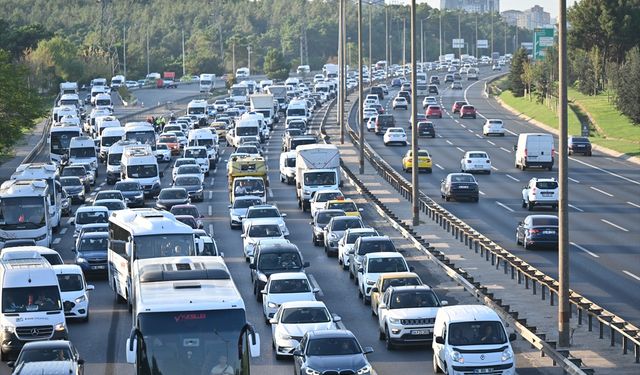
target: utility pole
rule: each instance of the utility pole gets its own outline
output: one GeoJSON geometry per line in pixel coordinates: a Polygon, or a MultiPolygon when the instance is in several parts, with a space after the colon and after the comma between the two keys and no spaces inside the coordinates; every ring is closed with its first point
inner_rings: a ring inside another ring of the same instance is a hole
{"type": "Polygon", "coordinates": [[[369,36],[368,34],[369,40],[368,42],[369,46],[369,58],[368,69],[367,69],[369,77],[369,87],[372,87],[373,83],[372,70],[372,37],[372,4],[371,0],[369,2],[369,36]]]}
{"type": "MultiPolygon", "coordinates": [[[[461,13],[462,12],[458,11],[458,39],[461,39],[461,13]]],[[[461,58],[461,48],[459,45],[458,52],[458,58],[461,58]]]]}
{"type": "Polygon", "coordinates": [[[491,16],[491,56],[493,59],[494,45],[494,15],[493,2],[491,2],[491,8],[490,6],[491,16]]]}
{"type": "Polygon", "coordinates": [[[475,17],[475,44],[474,42],[475,48],[475,54],[476,60],[478,57],[478,12],[476,12],[475,17]]]}
{"type": "Polygon", "coordinates": [[[235,52],[235,42],[236,41],[232,42],[232,73],[235,77],[236,71],[235,52]]]}
{"type": "MultiPolygon", "coordinates": [[[[403,16],[403,36],[402,51],[403,55],[402,57],[403,65],[402,69],[403,73],[403,78],[405,78],[406,64],[406,16],[403,16]]],[[[415,91],[415,86],[414,86],[412,91],[415,91]]]]}
{"type": "MultiPolygon", "coordinates": [[[[300,65],[303,65],[303,38],[304,37],[300,36],[300,65]]],[[[339,53],[340,51],[340,46],[339,48],[339,53]]]]}
{"type": "Polygon", "coordinates": [[[146,50],[147,68],[147,77],[150,73],[150,65],[149,46],[149,31],[147,27],[146,32],[146,50]]]}
{"type": "Polygon", "coordinates": [[[387,79],[389,75],[389,67],[390,63],[389,52],[389,40],[390,34],[389,36],[388,17],[388,8],[386,4],[387,3],[384,4],[385,10],[385,55],[386,65],[385,69],[386,77],[387,79]]]}
{"type": "Polygon", "coordinates": [[[411,60],[411,136],[412,142],[411,146],[412,152],[412,206],[413,210],[412,221],[413,226],[419,226],[419,203],[418,156],[418,151],[417,114],[417,66],[416,29],[416,0],[411,0],[410,28],[411,60]]]}
{"type": "Polygon", "coordinates": [[[566,0],[559,0],[558,33],[558,48],[559,56],[558,60],[559,76],[559,127],[560,131],[559,144],[559,206],[558,211],[559,215],[559,256],[558,269],[559,277],[558,296],[559,300],[558,307],[558,346],[566,348],[570,346],[570,322],[571,312],[569,302],[569,237],[568,186],[568,156],[567,143],[568,131],[567,108],[567,38],[566,0]]]}
{"type": "Polygon", "coordinates": [[[251,75],[251,52],[252,50],[251,45],[249,45],[247,46],[248,56],[248,67],[249,71],[251,75]]]}
{"type": "Polygon", "coordinates": [[[420,22],[420,45],[421,59],[420,57],[421,64],[424,64],[424,38],[423,23],[424,19],[421,19],[420,22]]]}
{"type": "Polygon", "coordinates": [[[439,56],[442,56],[443,54],[443,47],[442,28],[442,10],[439,10],[439,56]]]}
{"type": "Polygon", "coordinates": [[[358,113],[359,135],[359,173],[364,175],[364,133],[363,110],[363,69],[362,32],[362,0],[358,0],[358,9],[357,13],[358,23],[358,66],[359,76],[358,93],[359,97],[358,102],[358,113]]]}
{"type": "MultiPolygon", "coordinates": [[[[338,77],[339,81],[337,121],[340,129],[340,143],[344,145],[344,126],[343,119],[344,107],[343,109],[344,101],[343,81],[344,77],[343,72],[344,57],[343,42],[343,21],[344,23],[343,15],[343,0],[339,0],[339,20],[338,27],[339,25],[338,39],[338,59],[339,73],[338,77]]],[[[302,36],[301,39],[300,58],[302,62],[302,36]]]]}
{"type": "Polygon", "coordinates": [[[126,26],[127,25],[123,26],[123,73],[126,79],[127,75],[126,55],[126,26]]]}
{"type": "Polygon", "coordinates": [[[504,55],[508,54],[507,53],[507,36],[508,26],[505,22],[504,27],[504,55]]]}
{"type": "Polygon", "coordinates": [[[185,60],[186,62],[185,55],[185,40],[184,29],[182,29],[182,76],[185,76],[186,74],[186,67],[185,60]]]}

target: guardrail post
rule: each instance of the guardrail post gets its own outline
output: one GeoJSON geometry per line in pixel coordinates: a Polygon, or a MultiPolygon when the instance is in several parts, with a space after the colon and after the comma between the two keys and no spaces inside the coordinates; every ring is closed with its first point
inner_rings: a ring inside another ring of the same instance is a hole
{"type": "Polygon", "coordinates": [[[634,345],[635,363],[640,363],[640,345],[634,345]]]}
{"type": "Polygon", "coordinates": [[[517,283],[520,284],[522,283],[522,273],[518,268],[517,273],[517,283]]]}
{"type": "Polygon", "coordinates": [[[506,275],[508,272],[508,263],[505,259],[505,262],[503,264],[504,274],[506,275]]]}
{"type": "Polygon", "coordinates": [[[623,355],[626,355],[628,350],[628,342],[627,337],[623,336],[622,337],[622,343],[623,351],[623,355]]]}
{"type": "Polygon", "coordinates": [[[588,331],[591,332],[592,332],[592,328],[593,318],[592,314],[591,314],[587,312],[588,326],[588,331]]]}
{"type": "Polygon", "coordinates": [[[546,286],[543,284],[541,284],[541,300],[545,300],[546,298],[546,286]]]}
{"type": "Polygon", "coordinates": [[[550,306],[554,306],[554,293],[550,288],[549,293],[550,306]]]}
{"type": "Polygon", "coordinates": [[[615,331],[613,327],[614,326],[610,326],[610,346],[613,347],[615,346],[615,331]]]}
{"type": "Polygon", "coordinates": [[[510,265],[511,271],[511,279],[514,279],[515,277],[515,267],[512,265],[510,265]]]}
{"type": "MultiPolygon", "coordinates": [[[[480,247],[479,245],[479,241],[474,241],[474,247],[475,253],[478,253],[478,248],[480,247]]],[[[506,265],[505,266],[506,268],[506,265]]]]}
{"type": "Polygon", "coordinates": [[[525,289],[529,289],[529,277],[525,275],[525,289]]]}
{"type": "Polygon", "coordinates": [[[602,321],[599,321],[599,338],[602,339],[603,339],[604,331],[604,325],[602,321]]]}
{"type": "Polygon", "coordinates": [[[532,279],[532,289],[533,295],[536,295],[537,293],[537,281],[534,279],[532,279]]]}
{"type": "Polygon", "coordinates": [[[494,253],[492,253],[491,256],[491,264],[492,266],[495,265],[495,259],[496,257],[494,253]]]}

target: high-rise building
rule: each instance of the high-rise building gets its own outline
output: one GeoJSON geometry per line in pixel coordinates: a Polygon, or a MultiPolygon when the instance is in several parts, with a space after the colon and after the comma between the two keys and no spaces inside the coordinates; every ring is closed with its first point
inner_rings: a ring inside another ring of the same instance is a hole
{"type": "Polygon", "coordinates": [[[518,10],[509,10],[501,12],[502,19],[503,18],[508,25],[512,26],[516,26],[518,23],[518,19],[522,16],[523,12],[518,10]]]}
{"type": "Polygon", "coordinates": [[[453,10],[463,10],[470,13],[486,13],[494,11],[499,11],[499,0],[440,0],[440,9],[453,10]]]}
{"type": "Polygon", "coordinates": [[[529,9],[524,11],[518,22],[518,26],[529,29],[533,29],[537,27],[541,27],[546,26],[550,24],[550,13],[544,11],[543,7],[536,5],[529,9]]]}

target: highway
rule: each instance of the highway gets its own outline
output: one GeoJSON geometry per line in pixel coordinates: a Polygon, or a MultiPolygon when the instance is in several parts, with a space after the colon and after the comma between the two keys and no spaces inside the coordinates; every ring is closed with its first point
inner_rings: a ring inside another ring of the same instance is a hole
{"type": "MultiPolygon", "coordinates": [[[[439,99],[445,111],[442,119],[432,119],[437,133],[436,139],[420,138],[419,147],[428,149],[434,162],[433,174],[420,174],[420,190],[458,217],[494,241],[552,277],[557,277],[557,250],[526,250],[515,244],[515,229],[518,222],[531,213],[550,213],[541,208],[531,212],[521,207],[521,189],[533,177],[557,177],[557,161],[553,171],[530,169],[523,172],[515,168],[513,147],[517,141],[517,134],[527,132],[541,132],[541,130],[511,114],[492,100],[483,97],[484,80],[494,75],[489,69],[482,68],[479,82],[463,81],[463,90],[452,90],[442,83],[439,99]],[[445,201],[440,198],[440,182],[449,173],[460,171],[460,161],[465,151],[481,150],[489,154],[493,168],[491,175],[476,175],[481,192],[480,203],[445,201]],[[462,119],[450,112],[453,101],[466,99],[479,110],[478,119],[462,119]],[[483,137],[482,128],[485,118],[501,118],[507,131],[506,137],[483,137]]],[[[637,195],[640,190],[640,170],[636,165],[594,151],[593,157],[571,156],[569,166],[571,288],[616,314],[636,324],[640,323],[640,295],[637,291],[640,284],[640,225],[640,200],[637,195]]],[[[369,132],[365,139],[387,162],[402,173],[401,160],[408,147],[384,147],[381,137],[369,132]]],[[[395,115],[397,125],[407,128],[410,114],[403,109],[391,110],[391,102],[395,91],[391,91],[384,101],[385,109],[395,115]]],[[[350,121],[352,128],[357,122],[353,111],[350,121]]],[[[424,113],[420,98],[418,111],[424,113]]],[[[411,175],[407,173],[406,178],[411,181],[411,175]]]]}

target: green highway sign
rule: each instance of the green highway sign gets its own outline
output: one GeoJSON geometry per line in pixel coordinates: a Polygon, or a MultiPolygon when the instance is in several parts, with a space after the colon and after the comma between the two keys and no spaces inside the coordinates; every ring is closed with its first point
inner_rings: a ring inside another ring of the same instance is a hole
{"type": "Polygon", "coordinates": [[[534,31],[533,56],[535,60],[543,60],[545,55],[545,49],[554,45],[554,34],[555,30],[552,28],[535,28],[534,31]]]}

